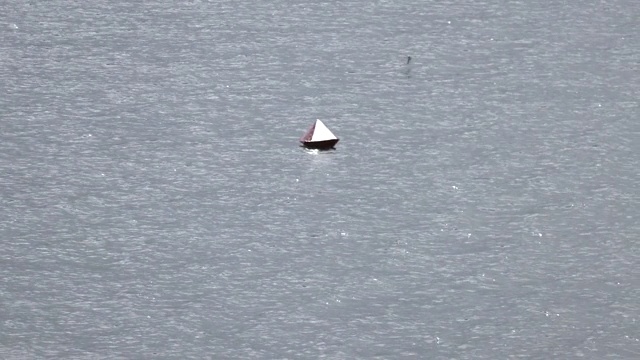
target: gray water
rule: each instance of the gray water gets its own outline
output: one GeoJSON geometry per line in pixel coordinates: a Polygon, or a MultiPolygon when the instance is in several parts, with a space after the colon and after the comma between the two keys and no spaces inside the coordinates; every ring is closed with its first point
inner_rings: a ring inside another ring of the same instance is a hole
{"type": "Polygon", "coordinates": [[[14,359],[628,359],[640,359],[640,4],[637,0],[587,1],[296,1],[28,1],[1,1],[0,5],[0,359],[14,359]],[[297,139],[319,117],[341,138],[335,150],[317,153],[300,149],[297,139]]]}

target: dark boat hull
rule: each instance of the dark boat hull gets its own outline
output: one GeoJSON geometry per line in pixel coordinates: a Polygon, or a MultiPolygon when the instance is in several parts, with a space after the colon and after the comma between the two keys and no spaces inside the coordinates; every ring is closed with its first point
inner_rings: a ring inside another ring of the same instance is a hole
{"type": "Polygon", "coordinates": [[[302,141],[302,145],[307,148],[311,149],[326,150],[332,149],[336,145],[339,140],[340,139],[330,139],[332,140],[316,141],[302,141]]]}

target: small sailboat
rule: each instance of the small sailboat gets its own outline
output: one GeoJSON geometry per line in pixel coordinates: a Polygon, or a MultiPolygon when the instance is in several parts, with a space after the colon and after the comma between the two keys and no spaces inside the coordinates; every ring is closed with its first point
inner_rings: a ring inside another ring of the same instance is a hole
{"type": "Polygon", "coordinates": [[[335,145],[339,140],[327,127],[322,121],[318,119],[308,130],[300,139],[300,141],[304,147],[312,149],[326,150],[334,148],[335,145]]]}
{"type": "Polygon", "coordinates": [[[411,56],[407,56],[407,60],[402,71],[407,77],[410,77],[413,66],[413,64],[411,64],[412,57],[411,56]]]}

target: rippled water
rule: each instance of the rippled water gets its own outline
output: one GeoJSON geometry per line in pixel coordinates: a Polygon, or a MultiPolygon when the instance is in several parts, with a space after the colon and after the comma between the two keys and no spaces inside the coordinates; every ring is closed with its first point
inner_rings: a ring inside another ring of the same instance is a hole
{"type": "Polygon", "coordinates": [[[158,1],[10,2],[0,3],[0,128],[0,357],[4,359],[43,358],[450,359],[635,359],[640,357],[640,260],[637,238],[640,233],[640,3],[633,0],[572,2],[514,1],[386,1],[308,2],[285,0],[266,3],[226,1],[158,1]],[[319,117],[342,139],[335,151],[318,153],[300,149],[296,139],[319,117]]]}

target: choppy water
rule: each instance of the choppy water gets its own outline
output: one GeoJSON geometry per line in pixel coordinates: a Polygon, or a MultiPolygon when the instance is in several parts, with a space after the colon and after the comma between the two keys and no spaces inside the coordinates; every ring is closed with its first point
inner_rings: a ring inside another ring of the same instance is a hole
{"type": "Polygon", "coordinates": [[[155,0],[142,3],[118,1],[6,1],[0,4],[0,261],[0,359],[48,358],[379,359],[637,359],[640,355],[640,220],[640,3],[634,0],[570,2],[526,1],[379,1],[309,2],[285,0],[270,2],[206,1],[174,2],[155,0]],[[342,139],[334,152],[311,153],[298,147],[297,138],[319,117],[342,139]],[[406,55],[413,58],[411,68],[404,66],[406,55]]]}

